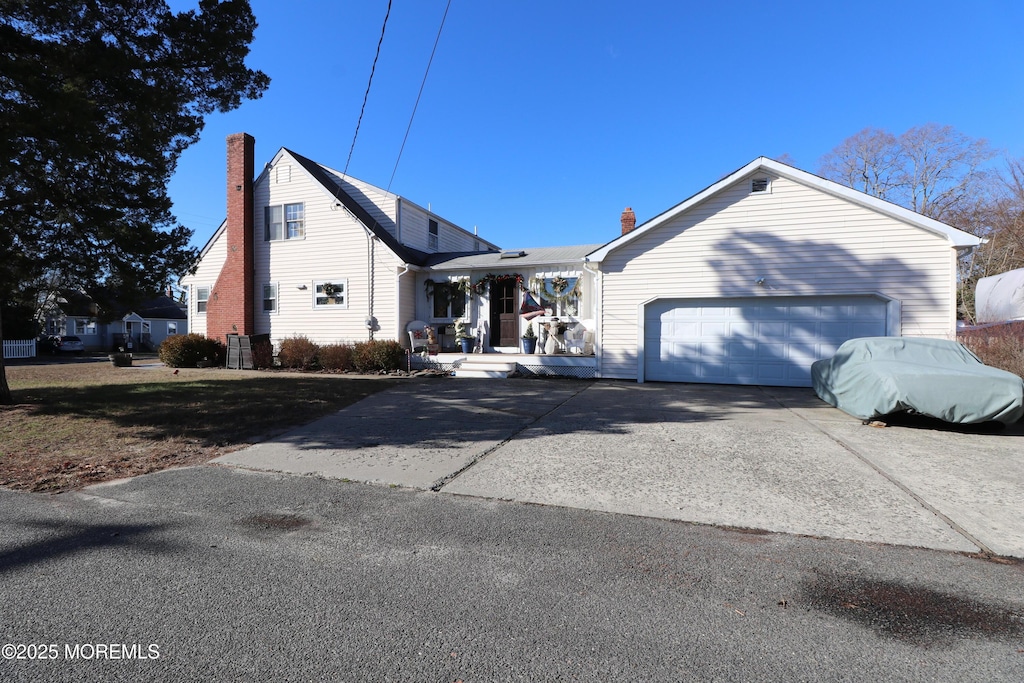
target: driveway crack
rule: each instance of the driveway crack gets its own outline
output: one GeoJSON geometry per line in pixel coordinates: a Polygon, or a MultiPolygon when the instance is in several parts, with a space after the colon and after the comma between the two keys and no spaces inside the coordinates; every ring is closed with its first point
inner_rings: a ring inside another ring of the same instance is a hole
{"type": "Polygon", "coordinates": [[[501,441],[480,453],[459,469],[444,476],[436,481],[428,488],[432,491],[437,492],[485,458],[510,442],[539,421],[551,414],[594,385],[584,385],[563,400],[548,410],[525,423],[518,429],[501,441]]]}
{"type": "Polygon", "coordinates": [[[982,553],[991,556],[998,556],[998,554],[940,510],[899,480],[891,473],[841,439],[786,405],[776,397],[760,388],[762,392],[783,408],[797,417],[837,444],[873,470],[924,508],[946,523],[951,529],[979,548],[982,553]]]}

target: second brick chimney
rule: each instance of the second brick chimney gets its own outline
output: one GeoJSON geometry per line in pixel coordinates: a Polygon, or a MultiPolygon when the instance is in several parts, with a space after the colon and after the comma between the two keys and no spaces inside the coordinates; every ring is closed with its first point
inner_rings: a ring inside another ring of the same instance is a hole
{"type": "Polygon", "coordinates": [[[226,335],[232,334],[249,335],[254,333],[255,302],[254,283],[254,209],[253,204],[254,138],[243,132],[227,137],[227,214],[225,232],[222,238],[226,240],[227,254],[224,264],[210,295],[207,306],[207,337],[226,342],[226,335]]]}
{"type": "Polygon", "coordinates": [[[621,213],[621,234],[624,235],[634,230],[636,225],[636,217],[634,211],[629,206],[621,213]]]}

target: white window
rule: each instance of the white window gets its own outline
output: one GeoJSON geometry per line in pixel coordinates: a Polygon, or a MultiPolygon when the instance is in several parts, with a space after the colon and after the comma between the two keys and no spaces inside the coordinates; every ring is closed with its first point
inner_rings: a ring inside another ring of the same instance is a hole
{"type": "Polygon", "coordinates": [[[552,311],[552,315],[559,317],[574,316],[579,315],[579,301],[580,297],[578,277],[567,277],[557,276],[552,278],[544,278],[543,283],[543,290],[540,294],[540,305],[552,311]]]}
{"type": "Polygon", "coordinates": [[[143,321],[141,324],[141,332],[144,334],[151,334],[151,323],[148,321],[143,321]]]}
{"type": "Polygon", "coordinates": [[[278,285],[275,283],[263,284],[263,306],[262,310],[265,312],[277,312],[278,308],[278,285]]]}
{"type": "Polygon", "coordinates": [[[466,292],[462,291],[456,283],[437,282],[433,284],[432,297],[432,314],[434,319],[453,318],[462,318],[465,314],[466,310],[467,296],[466,292]]]}
{"type": "Polygon", "coordinates": [[[348,298],[347,280],[343,279],[319,281],[314,283],[314,308],[329,308],[338,307],[347,308],[348,298]]]}
{"type": "Polygon", "coordinates": [[[93,335],[97,334],[96,322],[86,319],[76,319],[74,322],[74,334],[81,335],[93,335]]]}
{"type": "Polygon", "coordinates": [[[439,243],[439,227],[437,221],[433,220],[429,220],[428,231],[428,248],[430,249],[437,250],[439,243]]]}
{"type": "Polygon", "coordinates": [[[303,239],[305,235],[304,220],[304,204],[298,203],[265,207],[265,241],[275,241],[295,239],[303,239]]]}
{"type": "Polygon", "coordinates": [[[167,327],[166,336],[172,336],[178,334],[178,323],[175,321],[167,321],[167,327]]]}
{"type": "Polygon", "coordinates": [[[210,294],[210,287],[195,287],[196,313],[203,314],[207,311],[207,306],[210,294]]]}

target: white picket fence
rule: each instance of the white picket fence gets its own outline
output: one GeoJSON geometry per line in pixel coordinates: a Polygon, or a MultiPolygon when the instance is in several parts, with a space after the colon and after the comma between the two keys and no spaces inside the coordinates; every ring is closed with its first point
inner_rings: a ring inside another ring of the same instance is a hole
{"type": "Polygon", "coordinates": [[[3,355],[4,359],[30,358],[36,357],[36,340],[3,340],[3,355]]]}

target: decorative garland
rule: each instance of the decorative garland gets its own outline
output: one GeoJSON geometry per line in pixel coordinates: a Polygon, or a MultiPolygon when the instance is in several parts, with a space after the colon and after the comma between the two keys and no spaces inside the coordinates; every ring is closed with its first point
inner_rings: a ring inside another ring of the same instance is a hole
{"type": "Polygon", "coordinates": [[[571,298],[580,297],[582,278],[576,277],[570,288],[570,279],[560,276],[550,278],[551,284],[549,289],[546,278],[536,277],[530,279],[530,290],[542,299],[561,303],[571,298]]]}
{"type": "Polygon", "coordinates": [[[472,296],[474,292],[474,288],[468,277],[459,279],[438,283],[431,279],[427,279],[424,283],[426,297],[428,301],[432,298],[435,288],[437,284],[444,284],[453,286],[464,294],[472,296]]]}
{"type": "Polygon", "coordinates": [[[497,274],[489,273],[473,283],[472,288],[477,294],[482,294],[489,289],[490,283],[506,283],[512,281],[522,291],[529,291],[523,284],[524,277],[519,273],[507,274],[497,274]]]}

